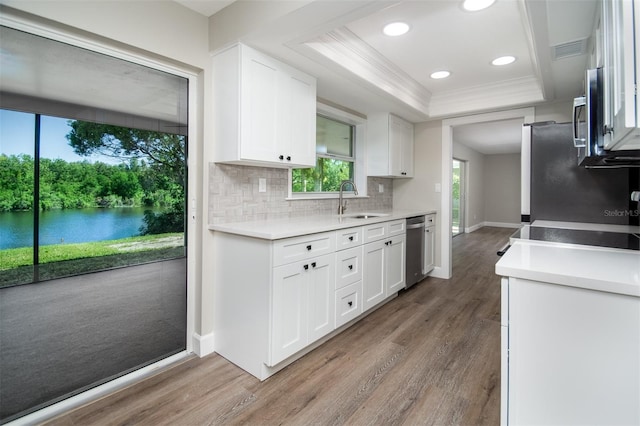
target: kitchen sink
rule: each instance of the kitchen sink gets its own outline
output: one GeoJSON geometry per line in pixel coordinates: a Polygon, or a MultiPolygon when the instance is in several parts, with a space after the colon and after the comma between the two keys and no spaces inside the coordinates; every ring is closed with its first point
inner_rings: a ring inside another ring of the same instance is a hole
{"type": "Polygon", "coordinates": [[[358,213],[360,214],[347,215],[343,215],[343,217],[349,218],[360,219],[367,219],[381,217],[388,216],[388,214],[380,213],[358,213]]]}

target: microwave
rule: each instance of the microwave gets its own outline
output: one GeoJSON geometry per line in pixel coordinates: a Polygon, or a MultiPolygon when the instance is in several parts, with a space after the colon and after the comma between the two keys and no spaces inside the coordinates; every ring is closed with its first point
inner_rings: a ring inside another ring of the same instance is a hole
{"type": "Polygon", "coordinates": [[[603,168],[640,167],[640,150],[616,151],[608,151],[604,149],[604,134],[605,130],[604,117],[604,104],[605,100],[602,68],[587,69],[585,81],[585,95],[574,99],[573,108],[573,143],[577,149],[578,165],[587,168],[603,168]]]}

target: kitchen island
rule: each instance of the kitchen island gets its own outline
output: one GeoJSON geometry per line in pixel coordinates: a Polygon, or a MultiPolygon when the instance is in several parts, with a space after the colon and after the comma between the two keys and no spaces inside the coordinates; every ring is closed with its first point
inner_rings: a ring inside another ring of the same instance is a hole
{"type": "MultiPolygon", "coordinates": [[[[509,249],[496,265],[496,273],[502,276],[502,374],[501,424],[605,424],[609,425],[640,424],[640,305],[640,251],[636,250],[532,240],[527,238],[513,238],[509,249]]],[[[600,231],[624,232],[637,229],[613,229],[604,227],[600,231]]]]}
{"type": "Polygon", "coordinates": [[[273,220],[212,225],[214,249],[214,334],[216,352],[261,380],[267,378],[392,299],[405,287],[406,217],[436,214],[431,211],[386,211],[382,212],[364,212],[341,215],[319,215],[273,220]]]}

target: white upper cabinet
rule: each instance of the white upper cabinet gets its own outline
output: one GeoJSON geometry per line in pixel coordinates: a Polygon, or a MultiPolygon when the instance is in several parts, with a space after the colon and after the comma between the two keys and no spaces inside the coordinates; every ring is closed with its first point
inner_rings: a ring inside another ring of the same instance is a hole
{"type": "Polygon", "coordinates": [[[636,91],[637,77],[639,62],[640,37],[635,30],[634,22],[640,21],[640,0],[602,0],[602,53],[604,65],[604,124],[609,131],[605,136],[604,148],[609,150],[640,149],[640,104],[636,91]]]}
{"type": "Polygon", "coordinates": [[[213,107],[214,161],[218,162],[275,167],[314,167],[316,162],[315,149],[316,127],[316,79],[242,44],[238,44],[218,54],[213,57],[213,107]]]}
{"type": "Polygon", "coordinates": [[[413,177],[414,171],[413,161],[414,141],[414,133],[413,124],[389,113],[369,114],[367,122],[367,131],[368,135],[367,144],[368,176],[397,177],[406,178],[413,177]]]}

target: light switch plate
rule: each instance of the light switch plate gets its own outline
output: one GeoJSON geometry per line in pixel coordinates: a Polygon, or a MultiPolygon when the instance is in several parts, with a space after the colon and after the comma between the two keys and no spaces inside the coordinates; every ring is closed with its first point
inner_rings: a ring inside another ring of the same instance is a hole
{"type": "Polygon", "coordinates": [[[259,186],[258,191],[262,193],[266,192],[266,178],[259,178],[259,186]]]}
{"type": "Polygon", "coordinates": [[[384,186],[383,184],[379,184],[379,193],[383,193],[384,191],[384,186]]]}
{"type": "Polygon", "coordinates": [[[441,183],[436,183],[435,186],[435,191],[436,193],[440,193],[441,191],[441,183]]]}

